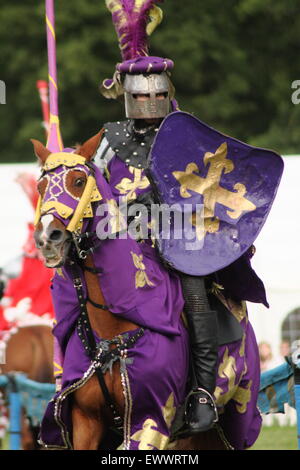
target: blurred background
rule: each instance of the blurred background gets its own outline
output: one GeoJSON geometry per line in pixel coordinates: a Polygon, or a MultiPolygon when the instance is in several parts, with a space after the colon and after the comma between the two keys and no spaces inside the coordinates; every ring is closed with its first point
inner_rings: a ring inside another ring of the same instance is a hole
{"type": "MultiPolygon", "coordinates": [[[[300,107],[291,103],[292,81],[300,80],[299,57],[300,6],[298,0],[212,0],[208,1],[190,0],[186,2],[178,0],[168,0],[163,3],[164,19],[150,40],[152,54],[174,59],[175,65],[172,77],[181,109],[190,112],[219,130],[251,144],[274,149],[283,154],[298,153],[300,107]]],[[[123,118],[123,106],[117,102],[107,102],[98,91],[98,85],[104,79],[113,75],[115,65],[120,59],[115,32],[104,0],[56,0],[56,17],[58,72],[62,134],[67,145],[86,139],[100,128],[103,122],[123,118]]],[[[42,140],[44,136],[40,123],[40,105],[35,86],[37,79],[47,79],[47,56],[43,0],[0,0],[0,30],[1,58],[0,79],[6,83],[7,105],[1,107],[0,162],[32,161],[32,153],[29,139],[33,137],[42,140]]]]}
{"type": "MultiPolygon", "coordinates": [[[[300,108],[295,81],[300,80],[299,48],[300,44],[300,4],[298,0],[231,0],[189,1],[168,0],[163,3],[164,19],[150,40],[150,54],[171,58],[175,63],[172,78],[180,108],[191,113],[218,130],[253,145],[272,149],[284,156],[285,172],[271,214],[256,243],[257,252],[253,260],[253,266],[266,285],[270,309],[253,304],[249,305],[250,316],[259,343],[269,343],[262,354],[262,367],[272,367],[282,362],[292,342],[300,337],[300,220],[300,108]]],[[[0,194],[1,206],[0,267],[19,254],[26,235],[26,223],[33,218],[32,210],[20,187],[15,182],[16,173],[23,171],[37,172],[30,137],[45,141],[45,132],[42,126],[41,106],[35,83],[40,79],[47,80],[47,52],[44,13],[44,0],[0,0],[0,79],[6,83],[6,104],[0,104],[0,169],[1,175],[0,194]]],[[[65,146],[71,146],[95,134],[105,122],[124,118],[122,101],[108,101],[100,95],[99,86],[103,79],[112,77],[116,64],[120,58],[115,32],[104,0],[56,0],[56,26],[59,96],[61,128],[65,146]]]]}

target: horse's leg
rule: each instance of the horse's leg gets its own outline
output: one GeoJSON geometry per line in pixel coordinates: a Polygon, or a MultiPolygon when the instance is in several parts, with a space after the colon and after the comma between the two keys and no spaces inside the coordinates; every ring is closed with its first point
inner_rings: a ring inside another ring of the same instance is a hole
{"type": "Polygon", "coordinates": [[[72,410],[73,436],[73,446],[74,450],[97,450],[98,447],[102,439],[104,431],[104,422],[102,416],[102,412],[104,401],[96,376],[94,375],[80,388],[74,392],[72,410]]]}
{"type": "MultiPolygon", "coordinates": [[[[104,397],[99,385],[97,377],[93,375],[86,384],[74,392],[72,410],[73,434],[73,446],[74,450],[96,450],[100,445],[109,423],[111,424],[111,420],[107,411],[104,397]]],[[[118,408],[123,415],[124,411],[124,398],[120,375],[120,368],[117,362],[113,368],[113,374],[107,372],[104,377],[106,385],[118,408]]]]}
{"type": "Polygon", "coordinates": [[[102,439],[104,432],[104,425],[103,421],[100,416],[96,416],[87,415],[85,411],[84,413],[75,403],[72,409],[73,435],[73,446],[74,450],[97,450],[102,439]]]}
{"type": "Polygon", "coordinates": [[[22,410],[21,423],[21,445],[23,450],[36,450],[37,448],[37,443],[35,440],[31,430],[29,420],[26,418],[25,414],[25,410],[22,410]]]}

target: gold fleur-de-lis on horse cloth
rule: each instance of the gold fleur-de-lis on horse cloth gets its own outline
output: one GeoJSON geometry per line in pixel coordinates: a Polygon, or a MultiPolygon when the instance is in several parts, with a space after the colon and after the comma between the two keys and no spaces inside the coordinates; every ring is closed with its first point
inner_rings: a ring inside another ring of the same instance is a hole
{"type": "Polygon", "coordinates": [[[122,195],[126,195],[126,199],[127,201],[136,199],[137,195],[136,194],[136,189],[143,189],[147,188],[150,184],[148,178],[144,175],[142,175],[143,171],[142,169],[138,169],[129,165],[129,172],[133,175],[133,179],[128,178],[126,177],[122,179],[120,183],[118,183],[115,187],[120,193],[122,195]]]}
{"type": "MultiPolygon", "coordinates": [[[[251,390],[252,384],[252,380],[244,381],[243,387],[238,383],[237,374],[237,370],[236,361],[234,356],[230,356],[228,348],[226,348],[221,362],[218,371],[218,375],[223,378],[227,379],[227,391],[224,391],[221,387],[217,386],[214,393],[217,405],[220,407],[225,405],[229,400],[233,400],[235,402],[235,406],[238,412],[242,414],[246,412],[248,404],[251,400],[252,393],[251,390]]],[[[243,374],[248,370],[246,368],[243,374]]]]}
{"type": "Polygon", "coordinates": [[[200,176],[197,164],[192,162],[187,165],[185,171],[175,171],[171,174],[177,179],[180,184],[180,195],[184,198],[188,198],[192,196],[191,191],[203,195],[203,209],[201,215],[204,221],[202,230],[195,221],[195,213],[191,217],[191,222],[196,228],[196,232],[199,239],[203,238],[207,232],[214,233],[219,230],[220,220],[215,215],[215,207],[217,203],[221,204],[229,209],[226,212],[231,219],[237,219],[245,212],[253,211],[257,208],[252,202],[245,197],[247,190],[244,184],[238,182],[233,186],[234,192],[220,186],[220,182],[223,172],[226,174],[231,172],[234,168],[234,164],[227,156],[228,150],[226,141],[217,148],[216,153],[206,152],[203,159],[205,166],[210,165],[206,177],[200,176]]]}
{"type": "Polygon", "coordinates": [[[146,272],[146,267],[144,263],[143,262],[143,254],[139,255],[133,252],[131,252],[132,257],[134,265],[137,270],[135,277],[135,285],[136,289],[144,287],[146,285],[150,286],[154,286],[155,284],[149,280],[149,279],[146,272]]]}
{"type": "MultiPolygon", "coordinates": [[[[152,419],[148,417],[144,422],[141,430],[137,431],[136,433],[131,436],[131,440],[139,442],[138,450],[165,450],[169,442],[169,437],[159,431],[157,422],[152,419]]],[[[175,416],[176,410],[174,403],[174,397],[173,393],[171,393],[164,407],[161,408],[162,412],[163,418],[169,430],[175,416]]]]}

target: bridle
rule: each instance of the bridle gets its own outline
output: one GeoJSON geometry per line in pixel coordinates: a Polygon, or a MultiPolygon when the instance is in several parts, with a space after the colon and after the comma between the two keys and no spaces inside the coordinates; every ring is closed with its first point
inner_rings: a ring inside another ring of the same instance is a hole
{"type": "Polygon", "coordinates": [[[92,202],[98,202],[102,200],[102,197],[97,187],[95,176],[95,171],[91,163],[81,156],[76,154],[63,152],[57,152],[49,155],[44,164],[42,170],[41,178],[47,174],[47,172],[52,171],[61,166],[72,168],[76,167],[76,165],[80,165],[87,169],[88,173],[86,185],[75,210],[67,205],[55,200],[43,202],[42,196],[40,196],[37,205],[34,224],[37,225],[42,215],[56,211],[55,212],[63,219],[71,219],[66,227],[69,232],[79,234],[82,230],[84,218],[92,218],[94,214],[93,213],[92,202]]]}

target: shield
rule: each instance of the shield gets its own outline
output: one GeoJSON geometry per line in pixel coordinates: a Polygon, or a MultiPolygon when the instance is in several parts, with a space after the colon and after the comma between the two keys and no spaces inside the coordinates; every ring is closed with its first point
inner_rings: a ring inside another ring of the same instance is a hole
{"type": "Polygon", "coordinates": [[[272,151],[254,147],[223,134],[207,125],[188,113],[182,112],[174,112],[166,117],[161,126],[152,147],[149,174],[160,203],[164,209],[160,221],[156,226],[157,245],[164,259],[177,270],[192,275],[206,275],[219,270],[231,264],[250,248],[265,223],[276,194],[283,170],[283,160],[279,155],[272,151]]]}

